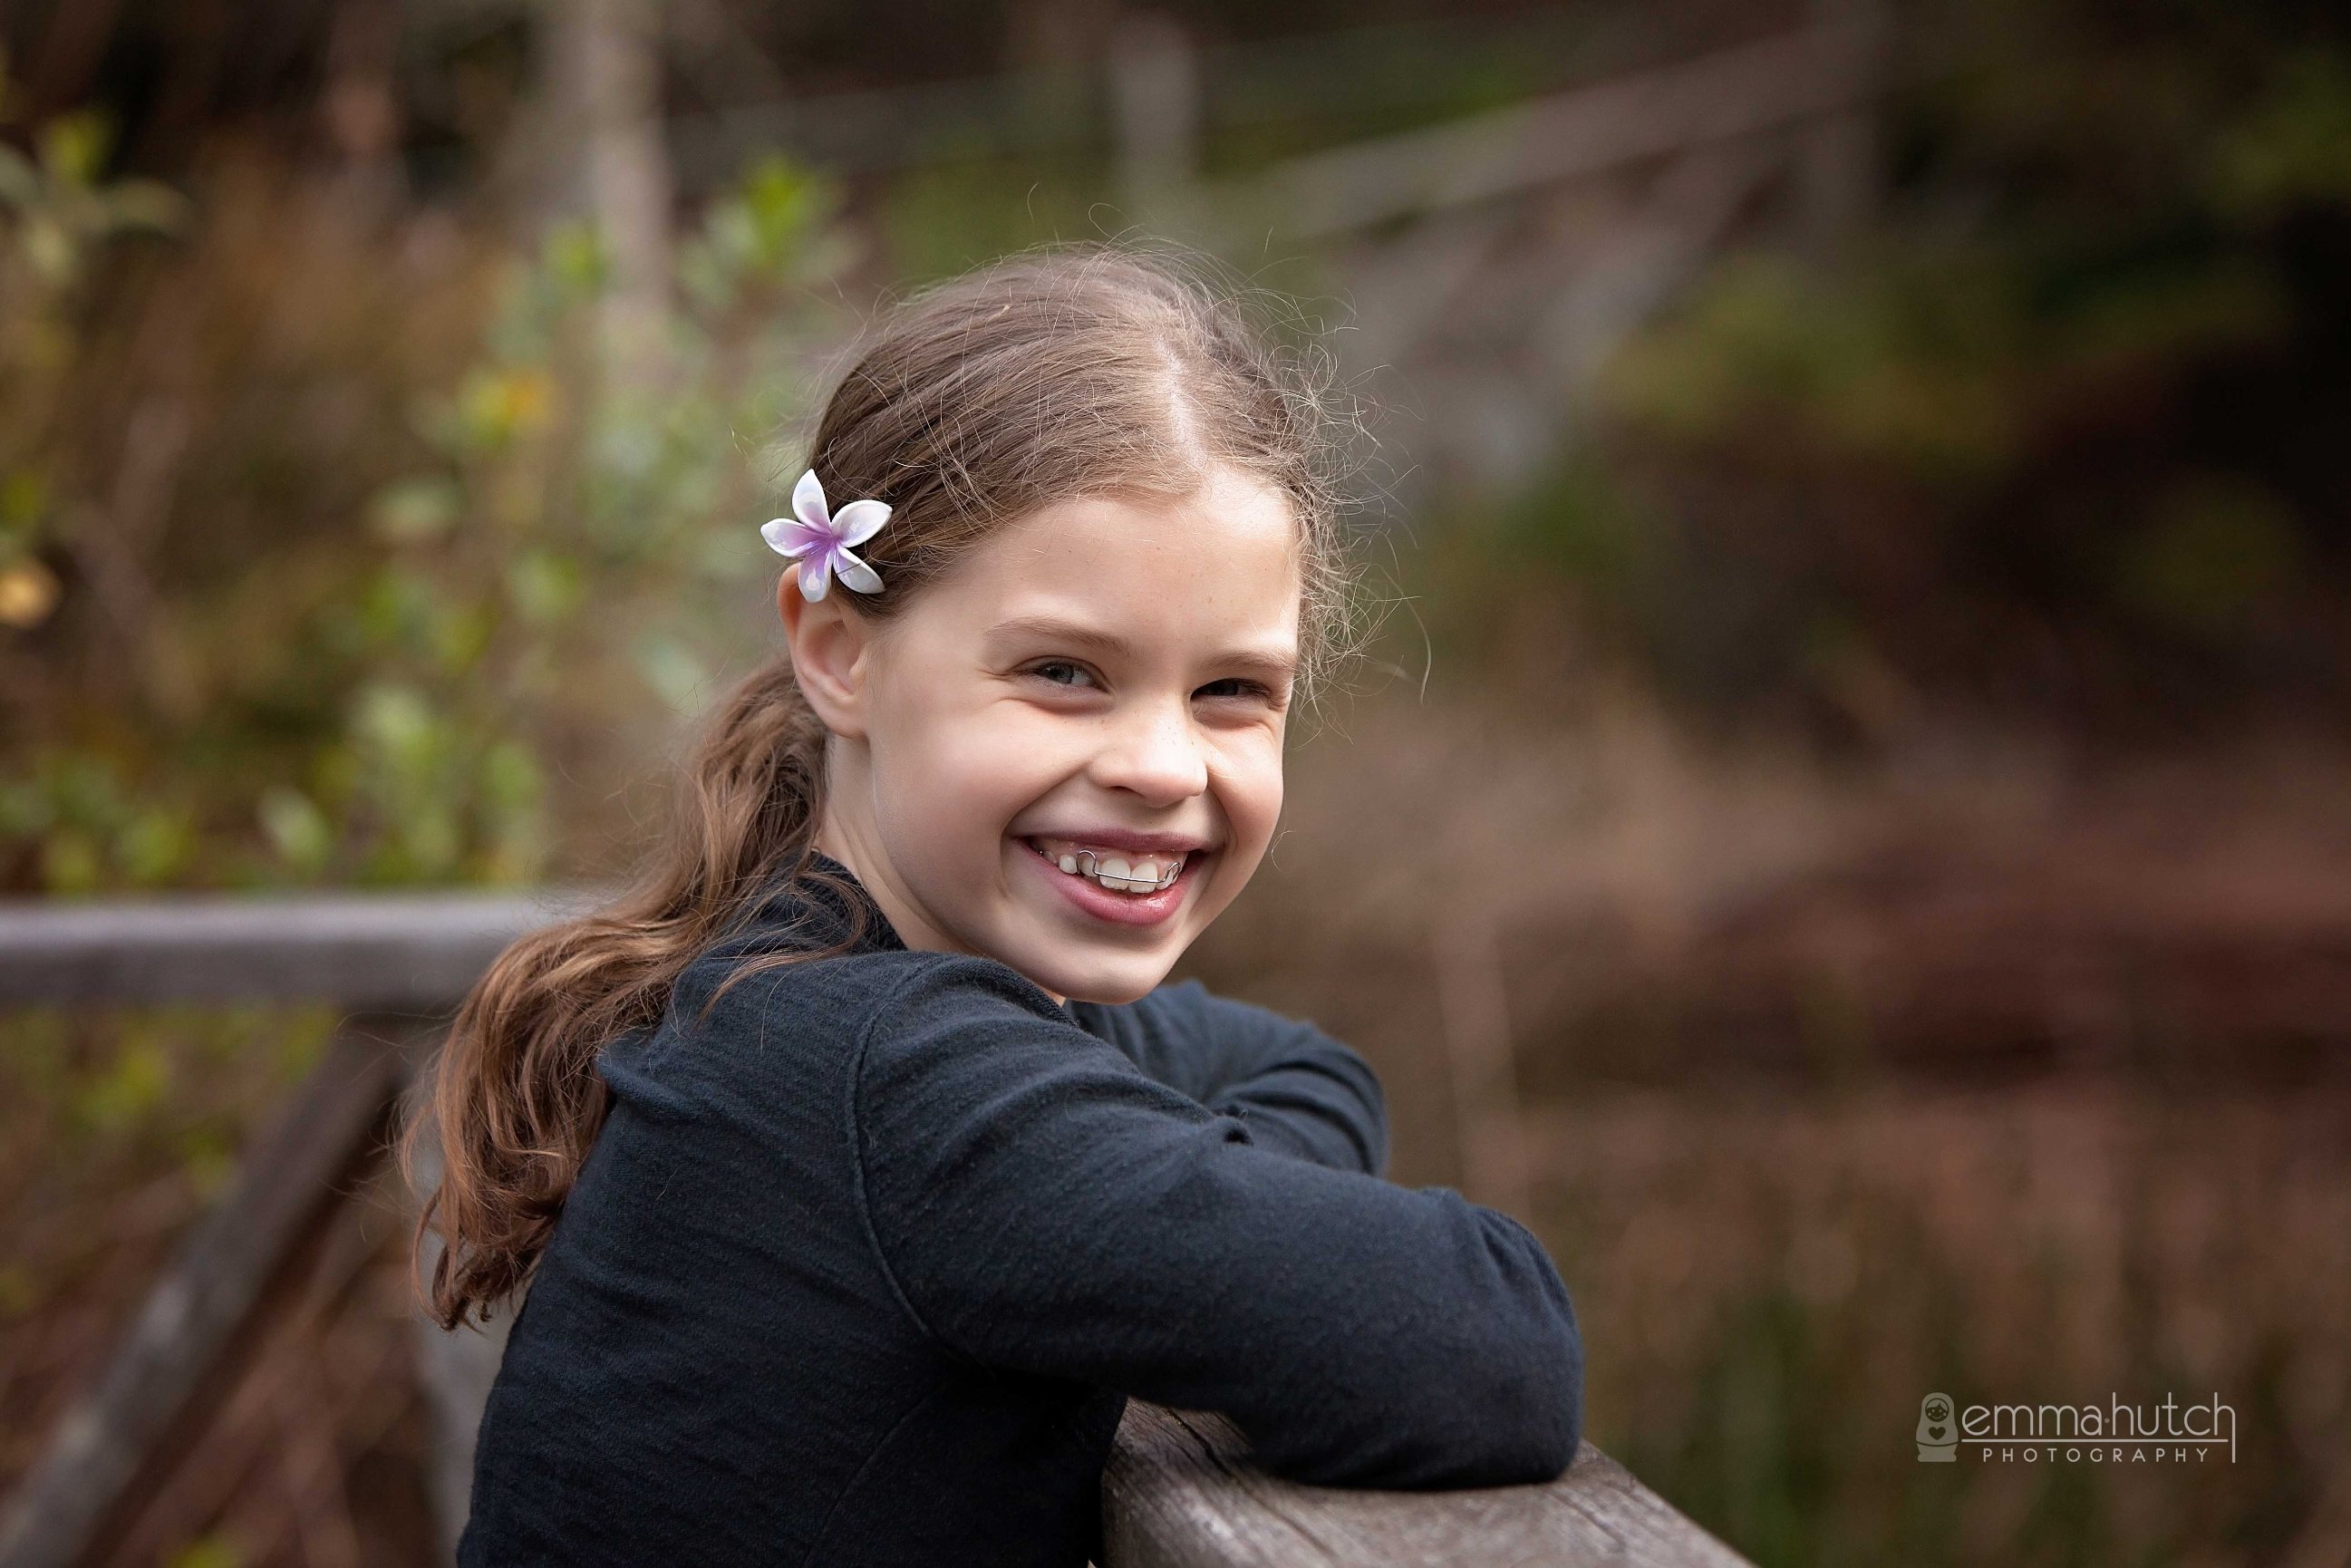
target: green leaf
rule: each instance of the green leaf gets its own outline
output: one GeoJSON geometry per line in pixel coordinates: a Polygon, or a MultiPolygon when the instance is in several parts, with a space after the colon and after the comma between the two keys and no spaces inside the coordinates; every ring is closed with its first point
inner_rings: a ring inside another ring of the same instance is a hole
{"type": "Polygon", "coordinates": [[[120,182],[107,187],[103,193],[106,206],[115,226],[129,229],[141,229],[162,234],[179,234],[188,223],[193,211],[191,203],[178,192],[157,182],[141,180],[120,182]]]}
{"type": "Polygon", "coordinates": [[[609,284],[611,266],[610,251],[593,224],[573,219],[550,227],[542,246],[541,269],[561,296],[576,299],[592,297],[609,284]]]}
{"type": "Polygon", "coordinates": [[[0,202],[19,208],[31,207],[40,199],[43,188],[41,176],[33,163],[14,148],[0,145],[0,202]]]}
{"type": "Polygon", "coordinates": [[[59,115],[47,122],[36,135],[39,162],[51,179],[86,187],[93,184],[112,144],[112,131],[104,115],[93,110],[80,110],[59,115]]]}
{"type": "Polygon", "coordinates": [[[52,287],[62,287],[73,281],[79,269],[79,248],[69,231],[47,210],[37,210],[27,215],[19,232],[19,244],[37,277],[52,287]]]}
{"type": "Polygon", "coordinates": [[[75,1107],[84,1124],[99,1132],[120,1132],[146,1119],[165,1099],[172,1083],[171,1060],[163,1049],[153,1041],[139,1040],[127,1044],[106,1071],[83,1088],[75,1107]]]}
{"type": "Polygon", "coordinates": [[[290,866],[307,878],[323,870],[333,848],[334,831],[326,816],[306,793],[287,786],[275,785],[265,791],[256,810],[262,827],[277,853],[290,866]]]}
{"type": "Polygon", "coordinates": [[[194,830],[183,813],[162,808],[149,808],[141,810],[117,835],[113,855],[126,880],[131,886],[153,886],[168,883],[193,857],[195,847],[194,830]]]}
{"type": "Polygon", "coordinates": [[[517,612],[528,623],[539,626],[552,625],[569,616],[582,600],[585,577],[579,561],[545,549],[526,549],[508,568],[508,591],[517,612]]]}
{"type": "Polygon", "coordinates": [[[169,1568],[246,1568],[247,1558],[227,1536],[209,1534],[191,1542],[170,1560],[169,1568]]]}
{"type": "Polygon", "coordinates": [[[370,529],[380,540],[395,545],[420,544],[442,538],[456,526],[464,508],[464,491],[454,480],[438,475],[400,480],[378,492],[369,505],[370,529]]]}

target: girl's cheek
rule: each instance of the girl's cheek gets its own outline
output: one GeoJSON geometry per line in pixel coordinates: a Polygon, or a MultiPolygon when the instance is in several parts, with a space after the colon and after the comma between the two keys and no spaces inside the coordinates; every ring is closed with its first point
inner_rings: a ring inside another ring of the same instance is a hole
{"type": "Polygon", "coordinates": [[[995,726],[943,758],[944,768],[970,780],[986,794],[1018,796],[1021,804],[1064,775],[1082,768],[1085,755],[1080,739],[1064,727],[1029,725],[995,726]]]}
{"type": "Polygon", "coordinates": [[[1278,741],[1269,745],[1261,741],[1227,750],[1216,770],[1216,783],[1235,831],[1249,841],[1269,838],[1280,813],[1284,795],[1281,752],[1278,741]]]}

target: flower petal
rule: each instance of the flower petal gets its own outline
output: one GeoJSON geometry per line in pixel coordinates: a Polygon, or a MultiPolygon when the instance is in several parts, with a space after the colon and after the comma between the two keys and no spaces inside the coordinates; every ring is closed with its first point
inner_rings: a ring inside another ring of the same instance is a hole
{"type": "Polygon", "coordinates": [[[837,547],[829,553],[831,562],[837,569],[843,584],[857,592],[870,594],[879,592],[883,586],[881,578],[875,570],[845,548],[837,547]]]}
{"type": "Polygon", "coordinates": [[[799,583],[804,598],[810,603],[820,601],[825,597],[830,585],[831,552],[820,550],[801,559],[796,569],[799,583]]]}
{"type": "Polygon", "coordinates": [[[862,544],[873,536],[887,520],[893,509],[888,505],[874,499],[866,498],[855,500],[843,507],[831,519],[842,544],[852,546],[862,544]]]}
{"type": "Polygon", "coordinates": [[[801,521],[812,528],[832,531],[831,521],[823,487],[813,468],[810,468],[797,481],[792,493],[792,509],[801,521]]]}
{"type": "Polygon", "coordinates": [[[769,547],[779,554],[796,557],[830,543],[830,536],[790,518],[776,518],[763,525],[759,532],[769,547]]]}

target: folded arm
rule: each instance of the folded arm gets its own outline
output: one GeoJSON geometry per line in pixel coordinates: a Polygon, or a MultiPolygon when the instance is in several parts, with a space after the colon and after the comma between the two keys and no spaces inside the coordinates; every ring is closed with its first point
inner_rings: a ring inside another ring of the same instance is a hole
{"type": "Polygon", "coordinates": [[[1147,1075],[1185,1093],[1213,1112],[1235,1116],[1249,1126],[1254,1143],[1333,1168],[1383,1176],[1388,1164],[1389,1133],[1383,1092],[1376,1076],[1357,1052],[1307,1022],[1209,992],[1196,979],[1155,989],[1131,1007],[1116,1031],[1123,1049],[1147,1075]]]}
{"type": "Polygon", "coordinates": [[[1581,1425],[1582,1349],[1569,1297],[1539,1242],[1518,1223],[1443,1189],[1412,1190],[1258,1145],[1259,1118],[1221,1113],[1152,1077],[1092,1034],[1040,1014],[987,964],[954,958],[912,975],[869,1031],[852,1093],[864,1197],[877,1250],[911,1313],[945,1346],[977,1364],[1087,1381],[1177,1407],[1217,1409],[1235,1418],[1270,1469],[1322,1484],[1422,1489],[1550,1479],[1572,1459],[1581,1425]]]}

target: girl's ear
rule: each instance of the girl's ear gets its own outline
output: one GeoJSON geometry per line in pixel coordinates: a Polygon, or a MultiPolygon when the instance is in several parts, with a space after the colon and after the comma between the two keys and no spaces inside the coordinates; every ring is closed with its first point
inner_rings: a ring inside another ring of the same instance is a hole
{"type": "Polygon", "coordinates": [[[810,604],[799,591],[796,563],[783,572],[778,589],[778,610],[785,627],[798,685],[820,718],[833,734],[851,738],[863,737],[866,653],[871,645],[871,625],[845,602],[848,597],[837,581],[824,599],[810,604]]]}

